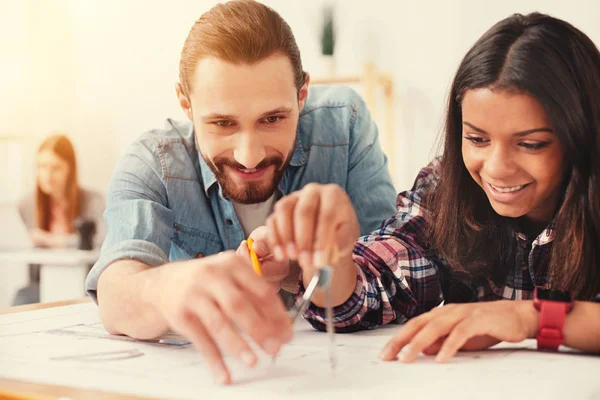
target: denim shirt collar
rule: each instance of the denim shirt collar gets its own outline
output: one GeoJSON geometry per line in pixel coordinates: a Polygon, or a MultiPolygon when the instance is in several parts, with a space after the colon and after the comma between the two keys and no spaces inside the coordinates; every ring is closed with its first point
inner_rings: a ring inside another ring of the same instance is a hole
{"type": "MultiPolygon", "coordinates": [[[[199,149],[197,138],[194,131],[194,142],[198,158],[205,194],[209,197],[209,192],[213,185],[218,183],[215,175],[202,156],[199,149]]],[[[289,166],[298,167],[306,164],[308,159],[308,155],[302,143],[300,129],[298,128],[296,143],[294,149],[289,165],[289,166]]],[[[284,178],[282,180],[279,185],[280,191],[285,195],[288,191],[286,185],[283,185],[286,180],[285,176],[288,173],[284,173],[284,178]]]]}

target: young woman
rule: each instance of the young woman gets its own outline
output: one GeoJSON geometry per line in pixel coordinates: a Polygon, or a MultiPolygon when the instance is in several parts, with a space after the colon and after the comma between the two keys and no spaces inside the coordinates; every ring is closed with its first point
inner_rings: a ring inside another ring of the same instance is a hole
{"type": "MultiPolygon", "coordinates": [[[[539,347],[555,348],[562,343],[575,348],[600,352],[600,305],[591,302],[600,291],[600,54],[593,42],[583,33],[565,22],[539,13],[515,15],[498,23],[482,36],[463,59],[452,85],[447,113],[443,155],[421,171],[410,191],[400,193],[397,200],[398,212],[377,231],[354,243],[358,233],[355,212],[341,188],[313,185],[280,200],[268,222],[270,248],[278,259],[299,259],[305,286],[318,266],[328,262],[331,248],[339,249],[340,257],[335,262],[334,295],[336,329],[347,332],[410,320],[382,352],[381,358],[392,361],[405,346],[401,359],[410,363],[422,352],[438,355],[438,361],[446,361],[460,349],[483,349],[504,340],[514,342],[538,336],[539,347]]],[[[306,317],[316,327],[323,330],[323,298],[316,296],[306,317]]]]}
{"type": "MultiPolygon", "coordinates": [[[[71,142],[65,135],[53,135],[44,140],[38,150],[36,160],[36,187],[34,193],[24,198],[19,205],[19,210],[24,223],[29,230],[33,242],[36,247],[53,248],[77,247],[79,238],[76,229],[75,222],[78,218],[93,221],[95,225],[94,246],[99,246],[102,242],[106,230],[102,217],[105,206],[104,198],[100,194],[81,188],[78,183],[75,151],[71,142]]],[[[13,301],[14,305],[31,303],[39,301],[39,287],[37,283],[39,279],[39,268],[33,266],[29,269],[33,284],[20,290],[13,301]]]]}

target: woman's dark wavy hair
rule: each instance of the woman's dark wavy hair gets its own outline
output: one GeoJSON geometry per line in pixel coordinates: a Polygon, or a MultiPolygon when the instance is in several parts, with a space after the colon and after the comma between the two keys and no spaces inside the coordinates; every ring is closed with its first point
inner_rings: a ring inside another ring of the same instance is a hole
{"type": "Polygon", "coordinates": [[[462,159],[461,145],[462,139],[462,98],[468,90],[484,88],[530,94],[542,105],[564,150],[568,171],[561,203],[555,216],[555,232],[548,274],[550,287],[570,291],[578,299],[591,299],[600,289],[600,54],[596,46],[585,34],[566,22],[540,13],[525,15],[516,14],[497,23],[480,38],[462,60],[452,84],[447,112],[440,181],[436,191],[429,200],[432,213],[430,244],[446,259],[457,276],[505,278],[509,268],[514,268],[516,252],[514,220],[502,217],[494,212],[485,194],[469,174],[462,159]]]}

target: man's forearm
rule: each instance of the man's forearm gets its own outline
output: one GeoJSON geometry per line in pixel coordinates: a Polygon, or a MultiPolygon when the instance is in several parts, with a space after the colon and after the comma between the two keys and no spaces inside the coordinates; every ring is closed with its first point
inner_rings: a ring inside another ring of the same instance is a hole
{"type": "Polygon", "coordinates": [[[123,334],[140,339],[150,339],[161,335],[168,329],[168,325],[156,307],[157,292],[155,283],[160,281],[161,267],[152,268],[140,262],[133,260],[119,260],[110,265],[100,276],[98,283],[97,292],[101,320],[108,331],[115,334],[123,334]]]}

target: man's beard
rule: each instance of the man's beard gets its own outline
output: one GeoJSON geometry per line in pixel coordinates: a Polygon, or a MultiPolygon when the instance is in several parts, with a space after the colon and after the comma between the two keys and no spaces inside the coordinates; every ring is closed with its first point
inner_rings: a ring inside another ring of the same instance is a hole
{"type": "Polygon", "coordinates": [[[274,167],[273,179],[269,182],[260,181],[252,182],[246,182],[242,184],[237,184],[229,177],[225,171],[226,166],[236,169],[243,170],[247,168],[234,160],[224,157],[215,157],[212,161],[208,159],[202,153],[202,156],[215,175],[222,189],[224,195],[228,197],[234,202],[244,204],[254,204],[267,201],[274,193],[291,159],[293,152],[293,147],[284,162],[283,157],[274,156],[270,156],[264,159],[254,168],[258,170],[265,169],[271,166],[274,167]]]}

